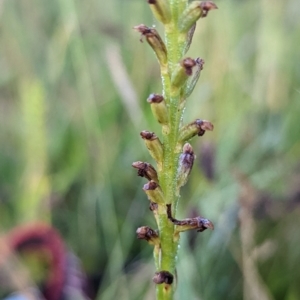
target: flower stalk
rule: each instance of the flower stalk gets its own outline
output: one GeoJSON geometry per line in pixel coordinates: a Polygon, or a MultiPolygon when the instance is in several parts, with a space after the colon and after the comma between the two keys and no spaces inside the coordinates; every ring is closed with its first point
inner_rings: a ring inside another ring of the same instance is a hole
{"type": "Polygon", "coordinates": [[[200,217],[180,220],[176,219],[176,210],[180,194],[180,188],[185,185],[192,169],[195,157],[192,147],[188,142],[192,137],[204,135],[205,131],[213,131],[213,125],[208,121],[198,119],[186,125],[182,125],[182,118],[186,103],[198,80],[204,63],[203,59],[197,58],[184,57],[192,41],[193,36],[197,21],[208,14],[209,10],[218,8],[212,1],[192,1],[190,4],[188,0],[147,0],[155,18],[163,24],[165,33],[165,42],[160,36],[156,29],[142,25],[135,26],[134,29],[141,33],[147,42],[153,50],[160,66],[163,90],[161,95],[152,93],[147,100],[150,104],[152,112],[155,118],[162,127],[161,141],[154,132],[144,131],[140,133],[150,154],[156,162],[157,170],[151,164],[144,162],[133,162],[133,167],[137,169],[139,176],[145,177],[148,181],[143,188],[150,202],[150,209],[153,213],[158,227],[155,231],[146,226],[140,227],[137,232],[138,238],[147,240],[149,244],[154,245],[154,256],[157,269],[153,280],[156,285],[156,295],[158,300],[169,300],[173,299],[175,289],[174,278],[176,279],[176,263],[177,251],[180,238],[180,233],[189,230],[196,230],[201,232],[208,228],[213,229],[213,225],[210,220],[200,217]]]}

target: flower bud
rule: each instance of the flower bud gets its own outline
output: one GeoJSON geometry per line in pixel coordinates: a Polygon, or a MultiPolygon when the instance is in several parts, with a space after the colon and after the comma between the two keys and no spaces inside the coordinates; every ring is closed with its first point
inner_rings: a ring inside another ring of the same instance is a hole
{"type": "Polygon", "coordinates": [[[164,202],[164,196],[162,191],[160,187],[156,182],[151,180],[146,184],[144,185],[143,189],[147,195],[149,200],[152,202],[159,204],[163,204],[164,202]]]}
{"type": "Polygon", "coordinates": [[[191,58],[186,58],[180,61],[180,62],[175,69],[171,77],[171,83],[173,86],[174,87],[179,88],[183,86],[189,77],[190,76],[191,76],[193,72],[193,68],[196,64],[195,60],[191,58]]]}
{"type": "Polygon", "coordinates": [[[147,101],[151,104],[151,109],[153,113],[153,114],[159,123],[163,125],[168,125],[169,122],[168,113],[167,107],[164,99],[163,96],[156,94],[152,94],[148,97],[147,101]]]}
{"type": "Polygon", "coordinates": [[[135,26],[134,29],[141,33],[146,39],[148,43],[154,51],[161,66],[162,67],[166,67],[167,65],[167,50],[165,45],[163,41],[158,33],[156,29],[148,27],[142,24],[141,25],[135,26]]]}
{"type": "Polygon", "coordinates": [[[160,245],[160,240],[158,235],[156,231],[147,226],[141,226],[143,227],[139,227],[136,232],[137,236],[138,239],[142,239],[146,240],[149,244],[154,245],[160,245]]]}
{"type": "Polygon", "coordinates": [[[156,272],[154,277],[153,278],[153,282],[157,284],[161,284],[163,283],[168,284],[172,284],[173,282],[174,277],[170,272],[166,271],[159,271],[161,272],[156,272]]]}
{"type": "Polygon", "coordinates": [[[154,133],[155,132],[143,131],[140,134],[144,141],[148,149],[150,154],[158,164],[158,169],[160,170],[162,165],[163,157],[163,148],[162,144],[158,138],[154,133]]]}
{"type": "Polygon", "coordinates": [[[178,173],[177,186],[181,187],[185,185],[188,179],[188,177],[192,169],[195,157],[192,147],[189,143],[186,143],[183,148],[183,152],[182,153],[179,157],[179,161],[177,175],[178,173]]]}
{"type": "Polygon", "coordinates": [[[209,1],[203,1],[205,2],[197,1],[192,1],[189,5],[184,11],[179,21],[179,28],[180,32],[188,32],[192,27],[198,20],[199,18],[206,17],[209,11],[213,9],[217,9],[217,7],[213,2],[209,1]]]}
{"type": "Polygon", "coordinates": [[[204,60],[200,58],[196,58],[195,60],[196,64],[195,68],[196,70],[193,74],[188,80],[184,89],[183,96],[184,98],[188,98],[190,96],[194,89],[199,79],[201,71],[203,70],[204,60]]]}
{"type": "Polygon", "coordinates": [[[186,125],[182,128],[181,127],[179,138],[180,141],[183,142],[188,140],[196,135],[201,136],[203,136],[206,130],[212,131],[214,127],[212,123],[208,121],[204,120],[196,119],[195,121],[186,125]]]}
{"type": "Polygon", "coordinates": [[[203,218],[199,216],[194,218],[187,218],[182,220],[178,220],[172,217],[171,206],[171,204],[167,204],[167,215],[169,220],[176,225],[176,231],[179,232],[183,232],[188,230],[197,229],[198,232],[202,232],[207,229],[211,229],[211,230],[215,229],[213,224],[210,220],[203,218]]]}
{"type": "Polygon", "coordinates": [[[138,170],[138,176],[143,177],[144,177],[150,181],[152,180],[158,183],[159,182],[158,180],[157,173],[153,166],[150,164],[146,162],[137,161],[137,162],[132,163],[132,166],[138,170]]]}
{"type": "Polygon", "coordinates": [[[168,1],[164,0],[148,0],[148,2],[153,13],[156,18],[164,24],[166,24],[170,22],[171,18],[171,14],[169,5],[168,1]]]}

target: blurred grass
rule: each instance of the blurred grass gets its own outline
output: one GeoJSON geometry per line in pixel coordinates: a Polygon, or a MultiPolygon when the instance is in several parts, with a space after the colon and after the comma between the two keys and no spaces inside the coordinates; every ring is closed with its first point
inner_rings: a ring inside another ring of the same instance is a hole
{"type": "MultiPolygon", "coordinates": [[[[152,92],[160,93],[159,71],[153,54],[132,29],[137,24],[155,25],[160,30],[144,1],[40,1],[9,0],[1,2],[0,11],[0,154],[0,216],[2,233],[26,221],[51,219],[53,224],[62,234],[67,244],[81,260],[89,279],[91,292],[97,299],[153,299],[154,288],[150,280],[154,271],[150,247],[135,239],[135,229],[141,225],[155,226],[146,199],[141,189],[143,181],[137,177],[131,166],[132,161],[150,160],[138,133],[145,129],[159,132],[145,99],[152,92]]],[[[299,275],[296,264],[299,260],[299,214],[300,176],[299,162],[300,144],[299,133],[300,93],[299,52],[300,25],[298,0],[274,2],[270,0],[248,1],[217,1],[218,9],[199,22],[189,55],[204,57],[205,65],[199,83],[189,100],[184,119],[186,123],[197,117],[212,120],[216,131],[192,142],[199,161],[192,173],[190,182],[183,191],[179,214],[183,218],[194,210],[215,221],[216,231],[197,235],[183,235],[179,255],[177,299],[241,299],[245,288],[242,277],[244,273],[241,237],[241,221],[238,217],[242,185],[232,173],[236,169],[245,174],[257,194],[256,208],[252,216],[255,221],[253,250],[267,241],[271,241],[274,249],[255,261],[262,281],[274,299],[296,299],[300,298],[299,275]],[[214,164],[212,180],[206,177],[209,161],[204,150],[208,148],[214,164]]]]}

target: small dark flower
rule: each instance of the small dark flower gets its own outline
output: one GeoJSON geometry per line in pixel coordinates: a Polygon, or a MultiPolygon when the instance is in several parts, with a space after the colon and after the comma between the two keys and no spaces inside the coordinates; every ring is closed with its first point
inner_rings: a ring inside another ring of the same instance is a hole
{"type": "Polygon", "coordinates": [[[181,232],[194,229],[197,229],[198,232],[202,232],[207,229],[214,229],[214,227],[213,223],[209,220],[198,216],[194,218],[187,218],[182,220],[178,220],[172,217],[171,206],[171,204],[167,204],[167,214],[170,221],[177,225],[176,230],[177,232],[181,232]]]}
{"type": "Polygon", "coordinates": [[[157,284],[161,284],[163,283],[168,284],[172,284],[173,282],[174,277],[170,272],[166,271],[159,271],[161,272],[156,272],[154,277],[153,278],[153,282],[157,284]]]}
{"type": "Polygon", "coordinates": [[[141,226],[143,227],[139,227],[136,232],[137,236],[138,239],[142,239],[146,240],[149,244],[155,245],[159,245],[160,243],[159,237],[156,231],[147,226],[141,226]]]}
{"type": "Polygon", "coordinates": [[[144,177],[149,180],[154,180],[152,181],[158,182],[157,172],[156,171],[152,165],[146,162],[137,161],[137,162],[132,163],[132,166],[138,170],[138,176],[143,177],[144,177]]]}
{"type": "Polygon", "coordinates": [[[147,195],[150,201],[159,204],[163,204],[164,202],[164,196],[163,191],[162,191],[160,186],[154,181],[150,180],[148,183],[144,185],[143,189],[147,195]]]}

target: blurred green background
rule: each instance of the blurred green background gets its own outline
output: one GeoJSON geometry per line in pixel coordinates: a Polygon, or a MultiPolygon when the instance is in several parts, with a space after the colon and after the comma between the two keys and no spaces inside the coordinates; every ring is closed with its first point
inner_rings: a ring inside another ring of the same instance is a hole
{"type": "MultiPolygon", "coordinates": [[[[135,229],[141,225],[156,226],[141,186],[146,182],[137,176],[130,163],[139,160],[152,162],[138,133],[143,130],[150,130],[160,135],[160,128],[153,119],[146,98],[152,92],[161,93],[159,69],[154,56],[146,42],[140,43],[140,36],[131,28],[139,24],[154,25],[162,34],[161,27],[152,16],[146,1],[134,0],[86,1],[64,0],[2,0],[0,4],[0,212],[1,235],[6,234],[10,229],[36,220],[50,222],[59,230],[67,246],[77,255],[88,278],[88,292],[93,299],[154,299],[155,287],[151,280],[155,271],[152,259],[152,249],[143,241],[136,240],[135,229]]],[[[178,259],[178,283],[176,299],[276,299],[293,300],[300,299],[300,234],[300,17],[299,0],[274,1],[270,0],[221,0],[216,2],[219,8],[200,20],[188,56],[204,58],[205,64],[199,83],[188,101],[184,117],[185,123],[200,118],[212,121],[216,130],[192,141],[197,158],[189,183],[184,187],[178,213],[178,219],[200,214],[214,222],[216,230],[199,234],[191,233],[182,236],[178,259]]],[[[1,286],[0,297],[7,292],[1,286]]]]}

